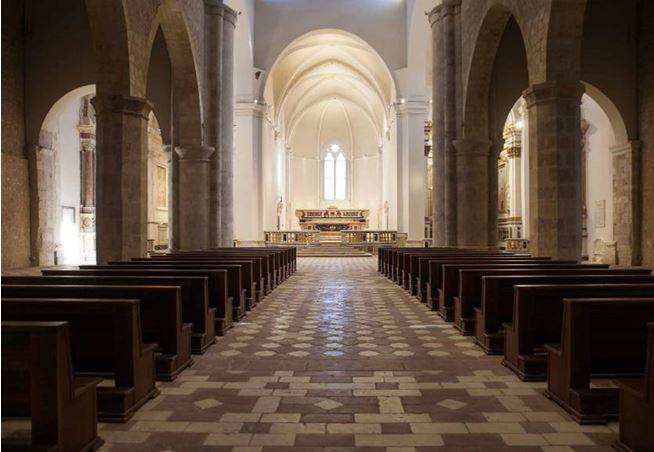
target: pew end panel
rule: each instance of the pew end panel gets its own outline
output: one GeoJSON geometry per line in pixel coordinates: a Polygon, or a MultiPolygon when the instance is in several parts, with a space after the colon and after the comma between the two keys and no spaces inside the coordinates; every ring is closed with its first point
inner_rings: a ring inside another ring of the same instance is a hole
{"type": "Polygon", "coordinates": [[[20,439],[2,438],[2,447],[7,450],[15,448],[19,450],[98,450],[104,442],[97,434],[96,387],[100,378],[73,377],[69,324],[65,322],[2,321],[2,417],[31,417],[31,445],[24,444],[20,439]]]}

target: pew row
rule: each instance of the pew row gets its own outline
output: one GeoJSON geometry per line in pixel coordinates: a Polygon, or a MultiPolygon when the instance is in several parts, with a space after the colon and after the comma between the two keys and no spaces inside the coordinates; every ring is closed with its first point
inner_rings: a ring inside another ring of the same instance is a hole
{"type": "Polygon", "coordinates": [[[503,364],[515,372],[522,381],[541,381],[546,379],[547,365],[547,355],[544,349],[545,343],[559,343],[561,336],[563,305],[563,298],[625,297],[630,298],[654,296],[654,284],[589,284],[567,285],[516,285],[514,291],[513,322],[504,324],[505,339],[503,364]]]}
{"type": "Polygon", "coordinates": [[[182,323],[180,295],[180,287],[168,286],[110,286],[90,285],[86,286],[70,285],[12,285],[2,284],[2,296],[8,298],[75,298],[138,299],[139,303],[142,337],[146,343],[157,343],[158,347],[155,356],[157,380],[173,381],[180,372],[193,363],[191,355],[191,324],[182,323]]]}
{"type": "Polygon", "coordinates": [[[654,323],[649,323],[646,356],[644,363],[645,371],[643,378],[618,380],[619,392],[619,416],[620,422],[619,437],[614,446],[617,450],[625,452],[629,451],[644,452],[654,450],[654,400],[654,323]]]}
{"type": "Polygon", "coordinates": [[[459,284],[457,294],[454,298],[454,326],[461,331],[463,335],[472,335],[475,331],[475,322],[474,309],[481,306],[483,289],[483,277],[495,275],[535,275],[539,274],[546,275],[579,275],[583,274],[590,275],[651,275],[651,270],[640,268],[615,269],[591,267],[585,264],[569,268],[551,268],[548,264],[547,268],[527,269],[529,268],[510,270],[487,268],[459,269],[459,284]]]}
{"type": "Polygon", "coordinates": [[[159,276],[108,276],[73,275],[69,276],[6,276],[2,279],[3,284],[24,285],[130,285],[143,286],[178,286],[181,290],[182,316],[183,322],[192,324],[191,348],[193,354],[203,354],[207,348],[215,342],[215,308],[209,308],[208,282],[206,277],[177,276],[173,277],[159,276]]]}
{"type": "Polygon", "coordinates": [[[609,378],[643,376],[647,344],[647,323],[654,321],[654,298],[566,299],[562,303],[563,308],[561,334],[557,344],[546,344],[548,381],[546,395],[554,400],[567,411],[581,424],[604,424],[610,419],[617,418],[619,408],[618,387],[591,387],[591,382],[594,377],[609,378]]]}
{"type": "MultiPolygon", "coordinates": [[[[101,268],[94,267],[93,269],[73,270],[43,270],[42,275],[47,276],[130,276],[144,277],[157,276],[173,278],[180,277],[202,277],[207,279],[208,284],[210,309],[215,309],[215,323],[214,330],[216,335],[221,336],[233,325],[232,318],[232,298],[228,294],[227,270],[196,269],[124,268],[117,267],[101,268]]],[[[175,283],[170,285],[179,285],[175,283]]]]}
{"type": "Polygon", "coordinates": [[[114,379],[113,386],[97,386],[97,419],[104,422],[124,422],[130,419],[137,409],[160,392],[155,385],[155,354],[156,344],[142,343],[141,335],[138,300],[76,299],[19,299],[3,298],[1,303],[3,319],[14,321],[65,321],[69,323],[70,341],[73,359],[73,371],[75,375],[81,375],[114,379]]]}
{"type": "Polygon", "coordinates": [[[26,444],[19,438],[2,438],[2,449],[80,451],[97,450],[105,442],[97,435],[96,386],[102,380],[98,378],[78,377],[73,376],[69,326],[67,322],[25,322],[2,321],[2,417],[31,417],[31,442],[26,444]]]}
{"type": "MultiPolygon", "coordinates": [[[[481,305],[474,308],[475,322],[475,341],[489,355],[504,354],[504,335],[503,324],[513,322],[514,296],[514,286],[518,285],[571,284],[618,284],[622,283],[637,284],[654,283],[654,277],[649,270],[629,269],[598,269],[590,270],[562,269],[528,270],[478,270],[483,273],[482,284],[481,305]]],[[[476,270],[467,270],[464,272],[476,272],[476,270]]]]}

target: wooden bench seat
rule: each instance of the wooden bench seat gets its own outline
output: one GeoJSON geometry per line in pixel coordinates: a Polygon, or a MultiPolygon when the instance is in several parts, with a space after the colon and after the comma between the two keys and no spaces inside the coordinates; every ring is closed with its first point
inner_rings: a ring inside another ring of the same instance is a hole
{"type": "MultiPolygon", "coordinates": [[[[641,271],[634,269],[600,269],[579,271],[574,269],[562,269],[528,270],[483,270],[482,283],[481,306],[474,308],[475,322],[475,342],[482,347],[487,354],[504,354],[504,332],[502,328],[504,323],[513,323],[514,285],[573,284],[612,284],[627,283],[631,284],[646,283],[654,283],[654,277],[645,269],[641,271]]],[[[476,270],[464,270],[472,272],[476,270]]]]}
{"type": "Polygon", "coordinates": [[[566,268],[581,268],[585,269],[598,268],[608,268],[608,265],[602,264],[596,264],[582,265],[578,264],[573,261],[553,261],[516,262],[504,261],[469,263],[451,263],[443,264],[441,270],[441,282],[437,291],[438,295],[438,306],[440,315],[447,321],[450,322],[454,320],[454,298],[457,296],[459,287],[459,270],[466,269],[485,268],[492,269],[497,268],[518,269],[522,268],[529,269],[566,268]]]}
{"type": "Polygon", "coordinates": [[[216,309],[209,306],[209,300],[208,281],[207,277],[175,276],[105,276],[75,275],[73,276],[9,276],[3,277],[2,282],[6,284],[33,285],[118,285],[157,286],[177,286],[181,288],[182,318],[183,322],[192,324],[191,349],[193,354],[203,354],[208,347],[215,343],[215,313],[216,309]]]}
{"type": "Polygon", "coordinates": [[[242,270],[241,265],[217,264],[187,265],[183,264],[139,262],[122,262],[106,265],[79,265],[80,270],[103,269],[114,269],[167,270],[182,270],[186,269],[199,270],[227,270],[227,288],[228,294],[232,299],[232,311],[229,315],[230,323],[238,321],[246,314],[245,303],[245,292],[242,286],[242,270]]]}
{"type": "MultiPolygon", "coordinates": [[[[429,260],[435,259],[434,254],[423,254],[413,255],[412,253],[408,271],[409,281],[409,285],[408,289],[411,295],[417,296],[421,301],[425,298],[423,294],[426,288],[426,283],[429,279],[429,260]]],[[[537,260],[528,255],[496,255],[496,257],[503,259],[508,259],[517,261],[530,260],[537,260]]],[[[488,254],[478,256],[481,258],[486,259],[493,255],[488,254]]],[[[538,260],[546,260],[550,258],[538,258],[538,260]]]]}
{"type": "MultiPolygon", "coordinates": [[[[250,311],[257,305],[257,284],[254,271],[255,261],[243,258],[238,260],[233,258],[225,259],[224,258],[193,260],[195,259],[180,259],[176,258],[166,259],[134,258],[129,262],[147,263],[159,266],[174,265],[183,265],[189,267],[196,267],[201,266],[206,267],[214,265],[241,265],[242,289],[244,291],[243,300],[243,311],[250,311]]],[[[111,265],[117,264],[112,262],[111,265]]]]}
{"type": "Polygon", "coordinates": [[[141,337],[139,300],[75,299],[19,299],[3,298],[1,303],[3,319],[14,321],[65,321],[69,323],[70,339],[72,354],[73,372],[77,375],[93,376],[103,378],[114,378],[114,383],[111,387],[97,386],[98,420],[105,422],[124,422],[130,419],[138,408],[160,393],[155,384],[155,354],[156,344],[143,343],[141,337]]]}
{"type": "MultiPolygon", "coordinates": [[[[434,253],[424,252],[411,252],[407,253],[404,253],[403,274],[403,287],[412,295],[418,295],[417,282],[420,275],[420,267],[419,265],[420,259],[428,259],[435,254],[434,253]]],[[[493,253],[475,253],[474,255],[484,258],[495,256],[499,258],[505,258],[514,260],[535,259],[528,255],[522,255],[503,253],[491,254],[493,253]]],[[[548,258],[540,258],[537,260],[543,260],[548,258]]],[[[440,253],[438,254],[442,255],[445,253],[440,253]]]]}
{"type": "Polygon", "coordinates": [[[644,378],[618,380],[620,401],[619,414],[620,423],[619,438],[613,446],[617,449],[625,452],[629,451],[642,452],[654,450],[654,328],[654,323],[649,323],[646,356],[644,361],[645,371],[644,378]]]}
{"type": "Polygon", "coordinates": [[[564,299],[563,304],[561,335],[557,344],[547,344],[547,386],[546,395],[554,400],[573,416],[579,423],[586,424],[604,423],[617,417],[619,410],[618,388],[605,387],[593,388],[590,383],[594,377],[609,378],[642,376],[645,371],[645,360],[647,349],[648,322],[654,321],[654,297],[642,298],[619,298],[594,299],[564,299]]]}
{"type": "MultiPolygon", "coordinates": [[[[464,269],[459,271],[459,281],[458,294],[454,298],[454,326],[461,331],[463,335],[472,335],[475,331],[475,325],[474,308],[481,306],[483,276],[488,275],[502,274],[504,270],[486,269],[464,269]],[[497,271],[501,273],[494,273],[497,271]]],[[[516,275],[525,274],[549,273],[553,275],[570,273],[571,274],[602,274],[606,275],[610,274],[619,275],[651,275],[651,270],[642,268],[617,269],[601,268],[587,268],[587,265],[580,265],[579,267],[560,269],[550,269],[526,270],[518,269],[512,272],[516,275]]]]}
{"type": "Polygon", "coordinates": [[[262,302],[266,294],[266,274],[264,271],[267,265],[267,256],[254,256],[250,255],[246,256],[230,255],[214,257],[210,256],[181,256],[167,255],[153,256],[149,258],[133,258],[132,261],[141,261],[145,260],[160,261],[208,261],[224,259],[247,259],[253,263],[253,279],[255,284],[254,291],[252,298],[255,304],[262,302]]]}
{"type": "MultiPolygon", "coordinates": [[[[425,264],[427,271],[424,293],[424,297],[420,300],[428,305],[431,310],[439,310],[439,292],[443,279],[442,273],[443,265],[450,264],[471,264],[486,263],[490,264],[497,263],[511,264],[530,263],[549,263],[554,262],[549,258],[518,257],[510,256],[447,256],[435,258],[430,258],[425,264]]],[[[575,261],[564,261],[570,263],[575,263],[575,261]]]]}
{"type": "MultiPolygon", "coordinates": [[[[97,434],[96,386],[101,380],[97,378],[73,377],[69,329],[68,322],[54,322],[2,321],[2,417],[31,417],[31,443],[26,445],[24,450],[47,450],[51,448],[62,451],[80,451],[97,450],[104,442],[97,434]]],[[[21,447],[9,438],[2,438],[2,447],[6,450],[13,446],[21,447]]]]}
{"type": "Polygon", "coordinates": [[[169,286],[147,286],[39,285],[12,285],[2,284],[2,296],[8,298],[92,298],[123,299],[127,298],[139,300],[142,337],[144,342],[158,344],[158,349],[155,356],[157,379],[169,381],[174,380],[181,371],[192,364],[190,339],[192,325],[182,323],[180,291],[179,287],[169,286]]]}
{"type": "Polygon", "coordinates": [[[47,276],[138,276],[187,277],[203,277],[207,278],[209,293],[209,307],[215,309],[215,334],[221,336],[233,325],[232,318],[232,299],[228,294],[228,272],[224,270],[198,269],[190,269],[182,268],[178,269],[128,268],[111,267],[101,268],[95,268],[89,269],[63,270],[43,270],[42,275],[47,276]]]}
{"type": "Polygon", "coordinates": [[[580,284],[576,285],[516,285],[514,289],[513,323],[504,323],[504,364],[511,369],[524,381],[541,381],[546,379],[547,357],[543,348],[545,343],[556,343],[560,341],[561,333],[561,322],[564,298],[617,297],[645,297],[654,296],[654,284],[580,284]]]}

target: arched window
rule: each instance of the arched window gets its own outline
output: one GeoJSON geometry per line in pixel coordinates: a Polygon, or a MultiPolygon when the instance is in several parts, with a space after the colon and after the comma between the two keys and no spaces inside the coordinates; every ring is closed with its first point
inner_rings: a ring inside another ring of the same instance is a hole
{"type": "Polygon", "coordinates": [[[323,181],[324,187],[324,200],[345,200],[347,191],[347,164],[346,159],[339,145],[335,144],[330,147],[330,150],[325,157],[324,162],[324,177],[323,181]]]}

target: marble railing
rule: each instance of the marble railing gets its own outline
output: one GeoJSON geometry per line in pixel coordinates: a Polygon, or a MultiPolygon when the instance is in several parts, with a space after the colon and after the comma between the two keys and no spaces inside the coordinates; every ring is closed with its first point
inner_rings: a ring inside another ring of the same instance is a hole
{"type": "Polygon", "coordinates": [[[276,245],[316,245],[320,243],[320,231],[314,231],[305,230],[301,231],[264,231],[265,244],[276,245]]]}
{"type": "Polygon", "coordinates": [[[523,251],[528,249],[529,245],[529,241],[528,239],[520,238],[509,238],[507,239],[506,240],[506,249],[509,250],[519,250],[523,251]]]}
{"type": "Polygon", "coordinates": [[[360,231],[350,230],[341,231],[341,241],[343,244],[354,245],[378,245],[385,244],[401,246],[406,242],[407,234],[389,230],[364,230],[360,231]]]}

